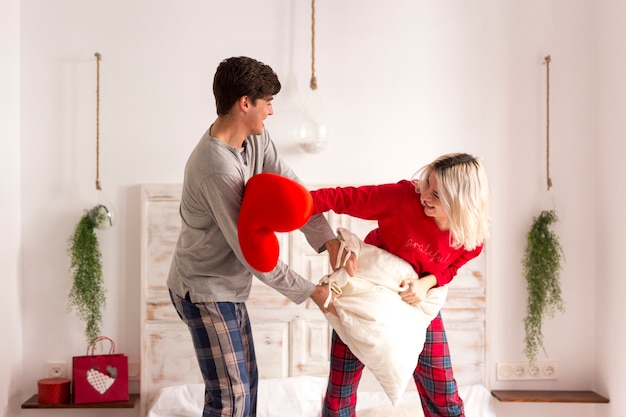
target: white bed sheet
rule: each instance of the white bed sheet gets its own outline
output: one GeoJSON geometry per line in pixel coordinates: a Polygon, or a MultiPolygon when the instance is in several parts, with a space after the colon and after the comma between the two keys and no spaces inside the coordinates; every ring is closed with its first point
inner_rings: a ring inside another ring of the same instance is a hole
{"type": "MultiPolygon", "coordinates": [[[[326,386],[327,378],[307,376],[298,376],[286,378],[261,380],[259,384],[257,417],[283,417],[287,416],[310,417],[319,417],[321,413],[322,401],[326,386]]],[[[201,417],[204,401],[204,384],[186,384],[162,388],[159,392],[149,409],[147,417],[201,417]]],[[[396,406],[392,406],[386,394],[382,391],[358,391],[357,417],[418,417],[423,415],[418,394],[414,391],[407,391],[396,406]]],[[[497,417],[493,410],[491,393],[483,385],[469,385],[459,387],[459,392],[464,401],[466,417],[497,417]]]]}

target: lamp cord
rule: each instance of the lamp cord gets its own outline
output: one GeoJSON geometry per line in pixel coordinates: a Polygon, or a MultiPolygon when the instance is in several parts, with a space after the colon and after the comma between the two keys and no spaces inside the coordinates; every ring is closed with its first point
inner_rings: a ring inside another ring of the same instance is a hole
{"type": "Polygon", "coordinates": [[[311,90],[317,90],[317,81],[315,73],[315,0],[311,0],[311,52],[312,56],[311,63],[311,70],[312,74],[311,75],[310,86],[311,90]]]}

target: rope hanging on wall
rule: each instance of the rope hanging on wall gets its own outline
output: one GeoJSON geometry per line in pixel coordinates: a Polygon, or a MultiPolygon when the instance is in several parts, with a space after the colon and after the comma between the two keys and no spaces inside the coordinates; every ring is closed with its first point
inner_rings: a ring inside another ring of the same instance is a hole
{"type": "Polygon", "coordinates": [[[552,186],[552,180],[550,176],[550,67],[551,57],[552,56],[548,55],[544,58],[544,62],[546,66],[546,172],[547,190],[549,191],[552,186]]]}
{"type": "Polygon", "coordinates": [[[100,69],[101,55],[98,51],[95,54],[97,66],[96,77],[96,190],[102,190],[100,179],[100,168],[99,164],[100,158],[100,134],[99,130],[100,120],[100,69]]]}
{"type": "Polygon", "coordinates": [[[311,59],[311,69],[310,90],[317,90],[317,81],[315,73],[315,0],[312,0],[311,3],[311,52],[312,56],[311,59]]]}

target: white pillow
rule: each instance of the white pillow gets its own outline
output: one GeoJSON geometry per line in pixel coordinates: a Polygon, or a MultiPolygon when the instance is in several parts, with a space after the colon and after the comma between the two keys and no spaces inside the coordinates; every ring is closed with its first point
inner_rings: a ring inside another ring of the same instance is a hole
{"type": "Polygon", "coordinates": [[[424,413],[421,404],[404,404],[396,406],[385,406],[370,408],[359,411],[356,412],[356,417],[424,417],[424,413]]]}
{"type": "MultiPolygon", "coordinates": [[[[413,388],[406,391],[397,406],[391,406],[387,398],[382,399],[379,392],[359,392],[358,401],[356,411],[356,417],[423,417],[424,415],[419,395],[414,386],[413,388]]],[[[481,384],[463,385],[458,387],[460,396],[464,403],[465,415],[472,417],[496,417],[494,406],[495,401],[489,390],[481,384]]]]}
{"type": "Polygon", "coordinates": [[[301,376],[271,379],[259,379],[257,417],[291,416],[306,417],[317,417],[321,415],[322,404],[328,379],[324,377],[301,376]]]}
{"type": "Polygon", "coordinates": [[[447,286],[430,289],[425,300],[416,306],[412,306],[402,300],[399,294],[401,290],[400,283],[403,279],[418,278],[417,274],[409,263],[387,251],[365,243],[347,229],[339,228],[338,232],[346,243],[348,248],[358,255],[358,271],[355,277],[349,277],[343,268],[335,272],[330,278],[333,284],[341,287],[342,295],[333,303],[339,315],[326,314],[327,319],[342,340],[361,361],[374,375],[392,403],[396,405],[411,379],[424,343],[426,330],[433,318],[437,315],[447,296],[447,286]]]}
{"type": "Polygon", "coordinates": [[[186,384],[184,385],[177,385],[161,388],[151,404],[146,417],[176,417],[198,415],[202,415],[204,404],[204,384],[186,384]]]}
{"type": "MultiPolygon", "coordinates": [[[[292,377],[259,380],[257,417],[287,416],[310,417],[318,417],[321,413],[323,397],[327,383],[327,378],[310,376],[296,376],[292,377]]],[[[186,384],[162,388],[153,402],[148,412],[147,417],[189,417],[202,415],[204,404],[204,384],[186,384]]]]}

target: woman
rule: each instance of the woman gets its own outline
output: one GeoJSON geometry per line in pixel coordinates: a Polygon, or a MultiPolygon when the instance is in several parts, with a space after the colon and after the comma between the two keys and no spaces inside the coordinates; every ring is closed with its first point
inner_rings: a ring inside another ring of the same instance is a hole
{"type": "MultiPolygon", "coordinates": [[[[454,278],[458,269],[471,259],[479,255],[489,234],[489,188],[485,172],[479,160],[473,156],[465,153],[454,153],[441,156],[418,172],[414,181],[404,180],[397,183],[369,186],[328,188],[312,191],[316,214],[329,211],[377,221],[378,227],[369,233],[364,241],[393,253],[411,264],[421,278],[403,281],[402,286],[407,289],[399,294],[405,302],[414,305],[422,300],[430,288],[447,284],[454,278]]],[[[414,372],[414,379],[421,398],[425,416],[464,416],[464,410],[453,374],[444,326],[440,314],[431,323],[427,331],[425,344],[414,372]]],[[[333,331],[330,374],[323,412],[323,417],[355,416],[357,388],[364,366],[333,331]]]]}

